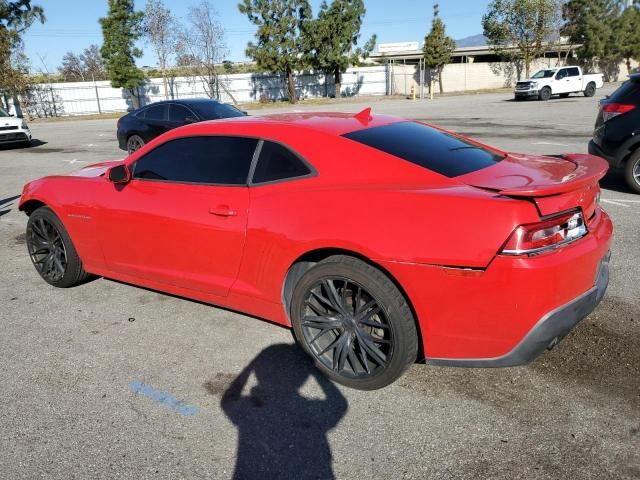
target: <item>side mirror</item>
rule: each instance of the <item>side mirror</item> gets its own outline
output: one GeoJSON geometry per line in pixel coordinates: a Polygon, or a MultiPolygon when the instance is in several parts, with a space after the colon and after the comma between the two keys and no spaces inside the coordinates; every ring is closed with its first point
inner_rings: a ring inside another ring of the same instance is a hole
{"type": "Polygon", "coordinates": [[[111,168],[108,172],[107,177],[109,181],[115,184],[124,184],[128,183],[131,179],[131,174],[126,164],[122,164],[111,168]]]}
{"type": "Polygon", "coordinates": [[[189,124],[196,123],[199,121],[198,119],[192,116],[187,116],[185,119],[185,124],[189,124]]]}

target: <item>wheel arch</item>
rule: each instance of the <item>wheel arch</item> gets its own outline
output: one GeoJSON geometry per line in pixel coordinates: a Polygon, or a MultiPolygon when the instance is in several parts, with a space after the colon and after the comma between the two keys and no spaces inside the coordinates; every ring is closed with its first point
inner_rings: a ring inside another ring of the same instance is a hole
{"type": "Polygon", "coordinates": [[[30,199],[22,203],[19,207],[19,211],[24,212],[28,217],[37,209],[43,206],[48,206],[46,203],[36,199],[30,199]]]}
{"type": "Polygon", "coordinates": [[[624,168],[626,163],[637,150],[640,149],[640,135],[635,135],[624,144],[620,149],[620,153],[617,158],[617,168],[624,168]]]}
{"type": "Polygon", "coordinates": [[[318,248],[309,251],[299,256],[290,266],[286,272],[282,287],[281,301],[287,318],[291,324],[290,308],[293,291],[297,282],[304,274],[308,270],[314,265],[327,258],[337,255],[351,256],[360,260],[381,271],[398,289],[409,307],[412,314],[418,336],[418,359],[424,358],[424,353],[421,328],[416,311],[410,298],[401,283],[396,279],[392,273],[379,263],[358,252],[352,250],[341,248],[328,247],[324,248],[318,248]]]}

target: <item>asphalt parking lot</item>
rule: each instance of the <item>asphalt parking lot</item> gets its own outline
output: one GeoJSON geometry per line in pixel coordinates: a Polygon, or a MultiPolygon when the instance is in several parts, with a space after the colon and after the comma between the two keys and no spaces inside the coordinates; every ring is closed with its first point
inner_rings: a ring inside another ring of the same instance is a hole
{"type": "MultiPolygon", "coordinates": [[[[230,478],[235,470],[239,478],[432,478],[565,479],[640,478],[640,196],[629,193],[620,175],[610,173],[603,182],[602,203],[616,225],[609,290],[602,304],[558,347],[529,366],[494,370],[471,370],[414,365],[404,378],[384,390],[369,392],[352,391],[320,378],[292,342],[288,331],[255,318],[101,278],[73,289],[61,290],[48,286],[31,266],[23,239],[27,217],[17,210],[17,198],[25,181],[49,174],[67,172],[94,162],[123,157],[115,138],[115,120],[91,120],[32,124],[36,146],[27,149],[3,148],[0,152],[0,478],[230,478]],[[256,443],[267,456],[254,455],[256,443]]],[[[595,119],[598,99],[613,89],[606,86],[595,98],[573,97],[542,102],[513,102],[509,93],[454,96],[431,102],[393,99],[318,106],[292,106],[289,110],[358,110],[370,104],[375,112],[423,119],[507,150],[537,153],[585,152],[595,119]]]]}

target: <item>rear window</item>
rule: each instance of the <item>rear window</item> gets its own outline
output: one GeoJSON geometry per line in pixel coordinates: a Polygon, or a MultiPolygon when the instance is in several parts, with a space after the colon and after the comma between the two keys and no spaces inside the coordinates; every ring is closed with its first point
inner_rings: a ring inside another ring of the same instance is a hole
{"type": "Polygon", "coordinates": [[[355,131],[342,136],[400,158],[448,177],[454,177],[476,171],[493,165],[502,160],[503,156],[493,151],[474,143],[416,122],[401,122],[393,124],[355,131]]]}
{"type": "Polygon", "coordinates": [[[629,103],[640,104],[640,81],[636,80],[629,80],[624,83],[610,96],[608,100],[617,103],[629,103]]]}

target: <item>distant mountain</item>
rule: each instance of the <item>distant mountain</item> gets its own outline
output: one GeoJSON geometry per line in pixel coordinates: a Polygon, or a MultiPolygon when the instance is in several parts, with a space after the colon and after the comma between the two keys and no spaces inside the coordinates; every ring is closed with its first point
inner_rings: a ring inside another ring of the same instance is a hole
{"type": "Polygon", "coordinates": [[[457,49],[458,48],[470,47],[485,46],[487,45],[487,41],[486,37],[482,34],[476,34],[478,35],[469,36],[455,41],[457,49]]]}

